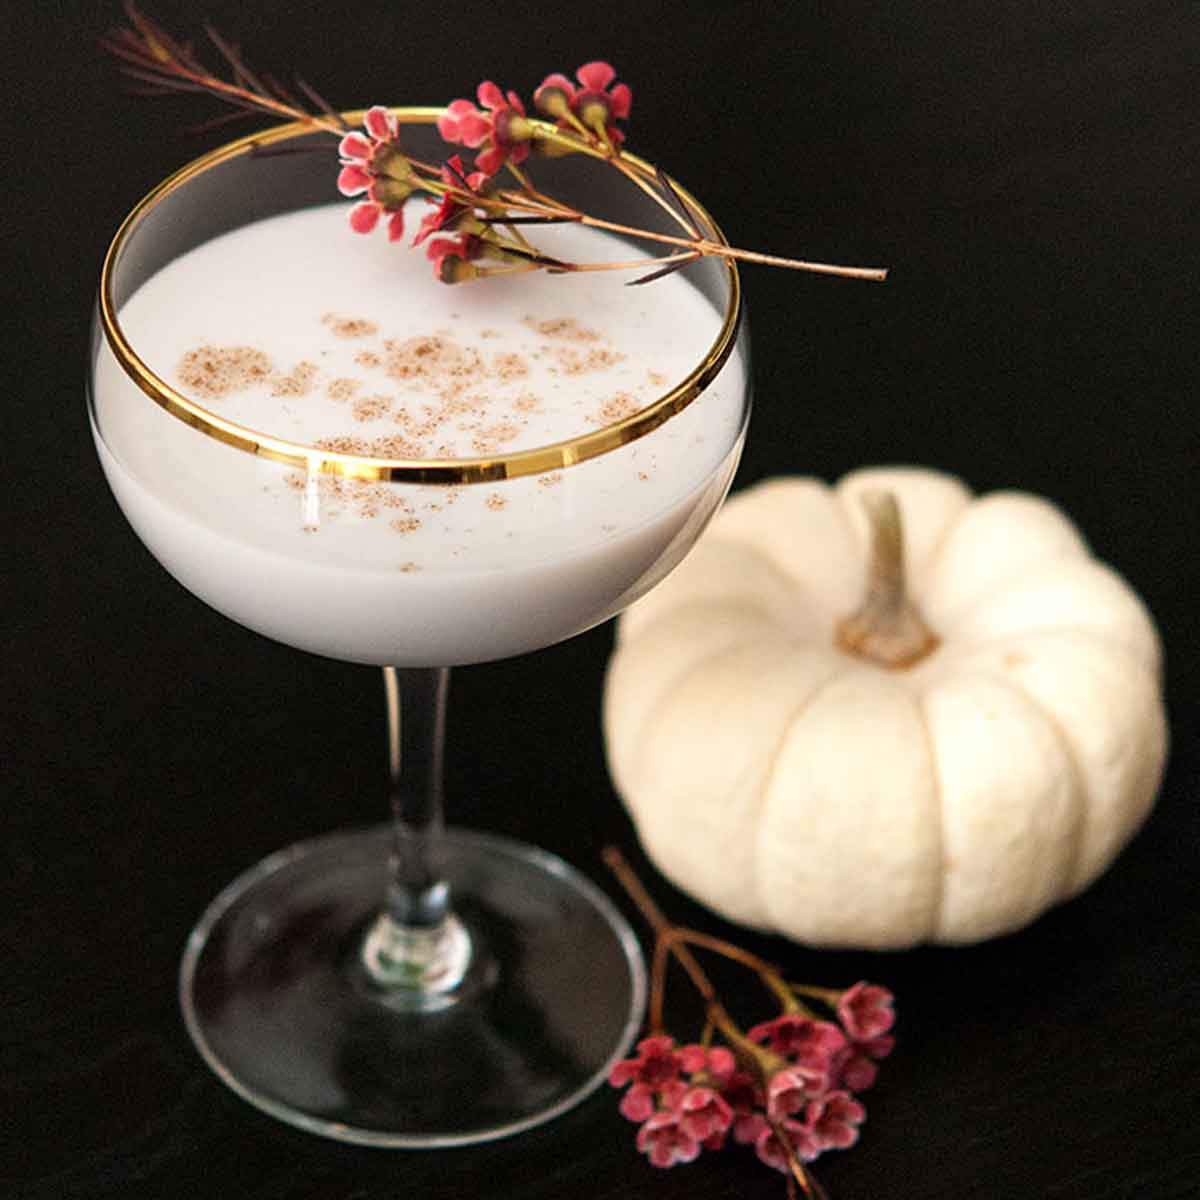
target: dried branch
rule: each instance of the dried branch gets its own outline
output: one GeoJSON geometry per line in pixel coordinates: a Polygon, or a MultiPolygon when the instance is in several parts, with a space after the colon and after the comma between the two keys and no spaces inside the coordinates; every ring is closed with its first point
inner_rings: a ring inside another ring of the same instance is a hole
{"type": "Polygon", "coordinates": [[[128,76],[172,93],[204,92],[241,110],[263,112],[340,134],[345,128],[344,122],[321,100],[322,115],[316,116],[298,105],[273,95],[246,63],[240,52],[210,26],[206,27],[206,33],[234,73],[231,80],[224,79],[208,70],[195,56],[190,46],[180,43],[138,9],[133,0],[126,0],[125,10],[132,27],[115,30],[100,39],[100,45],[124,65],[119,69],[128,76]]]}

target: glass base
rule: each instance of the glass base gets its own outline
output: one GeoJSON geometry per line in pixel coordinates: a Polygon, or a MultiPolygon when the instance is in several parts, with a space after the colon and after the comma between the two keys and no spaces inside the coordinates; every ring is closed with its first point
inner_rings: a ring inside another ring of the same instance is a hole
{"type": "Polygon", "coordinates": [[[565,862],[539,849],[490,835],[448,830],[438,864],[451,884],[454,908],[471,941],[472,959],[462,983],[434,1007],[414,1008],[402,994],[378,990],[362,965],[361,946],[386,894],[391,830],[382,828],[310,840],[274,854],[238,878],[211,904],[188,941],[181,972],[180,995],[187,1027],[201,1054],[230,1089],[282,1121],[337,1140],[380,1146],[422,1148],[482,1142],[531,1128],[564,1112],[598,1087],[632,1043],[643,1018],[646,972],[633,932],[605,895],[565,862]]]}

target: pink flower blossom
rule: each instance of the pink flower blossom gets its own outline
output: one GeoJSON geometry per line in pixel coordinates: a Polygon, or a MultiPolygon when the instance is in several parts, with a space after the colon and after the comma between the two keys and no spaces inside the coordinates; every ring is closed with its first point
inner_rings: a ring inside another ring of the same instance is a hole
{"type": "Polygon", "coordinates": [[[863,1091],[874,1085],[878,1070],[875,1062],[888,1056],[894,1048],[895,1039],[889,1032],[895,1019],[893,995],[885,988],[861,982],[844,992],[837,1003],[838,1015],[850,1041],[836,1054],[832,1065],[834,1078],[851,1091],[863,1091]]]}
{"type": "Polygon", "coordinates": [[[781,1132],[801,1162],[811,1162],[819,1156],[823,1148],[809,1127],[798,1121],[786,1119],[777,1123],[780,1133],[765,1123],[755,1142],[755,1152],[762,1162],[785,1174],[789,1172],[786,1148],[780,1136],[781,1132]]]}
{"type": "Polygon", "coordinates": [[[637,1123],[643,1122],[659,1110],[678,1110],[689,1089],[687,1084],[680,1080],[672,1080],[665,1084],[661,1090],[657,1090],[644,1083],[634,1083],[622,1099],[618,1109],[624,1117],[637,1123]]]}
{"type": "Polygon", "coordinates": [[[842,1055],[838,1056],[833,1065],[833,1077],[835,1081],[851,1091],[856,1092],[867,1090],[875,1083],[878,1072],[876,1064],[868,1057],[862,1054],[852,1046],[848,1046],[842,1055]]]}
{"type": "Polygon", "coordinates": [[[660,1110],[650,1117],[638,1132],[636,1144],[639,1151],[647,1154],[654,1166],[669,1167],[681,1162],[690,1162],[696,1159],[701,1151],[700,1141],[683,1129],[679,1112],[669,1110],[660,1110]]]}
{"type": "Polygon", "coordinates": [[[850,1043],[834,1057],[831,1067],[831,1077],[852,1091],[863,1091],[872,1086],[876,1079],[878,1070],[874,1060],[882,1059],[891,1053],[896,1040],[888,1034],[865,1041],[850,1043]]]}
{"type": "Polygon", "coordinates": [[[735,1070],[721,1085],[721,1095],[733,1113],[733,1137],[740,1144],[749,1144],[755,1141],[765,1120],[760,1110],[765,1101],[761,1089],[747,1071],[735,1070]]]}
{"type": "Polygon", "coordinates": [[[754,1041],[766,1043],[770,1050],[809,1070],[823,1074],[826,1078],[826,1086],[831,1086],[833,1077],[833,1065],[837,1057],[847,1046],[846,1038],[839,1028],[830,1022],[817,1020],[798,1014],[788,1013],[749,1029],[748,1036],[754,1041]]]}
{"type": "Polygon", "coordinates": [[[727,1082],[731,1080],[736,1072],[736,1058],[730,1050],[724,1047],[713,1047],[708,1052],[706,1070],[715,1079],[727,1082]]]}
{"type": "Polygon", "coordinates": [[[372,138],[378,142],[397,140],[400,127],[398,118],[383,106],[374,106],[367,111],[364,120],[364,127],[372,138]]]}
{"type": "Polygon", "coordinates": [[[649,1118],[656,1110],[656,1096],[654,1090],[644,1083],[635,1083],[622,1098],[619,1107],[621,1114],[630,1120],[639,1124],[649,1118]]]}
{"type": "Polygon", "coordinates": [[[445,113],[439,117],[437,124],[440,136],[446,141],[455,144],[461,144],[473,149],[481,145],[488,136],[490,125],[486,115],[478,111],[473,103],[465,99],[456,99],[450,103],[445,113]]]}
{"type": "Polygon", "coordinates": [[[866,1113],[864,1107],[846,1092],[837,1091],[812,1102],[807,1107],[805,1125],[823,1149],[845,1149],[855,1144],[859,1135],[859,1127],[865,1119],[866,1113]]]}
{"type": "Polygon", "coordinates": [[[813,1162],[824,1150],[849,1148],[858,1140],[859,1128],[866,1115],[863,1106],[845,1092],[835,1092],[807,1104],[803,1121],[787,1117],[775,1117],[773,1126],[760,1116],[754,1144],[757,1155],[764,1163],[786,1173],[788,1169],[786,1149],[781,1134],[802,1162],[813,1162]]]}
{"type": "Polygon", "coordinates": [[[715,1089],[705,1086],[694,1086],[687,1089],[675,1107],[679,1115],[681,1128],[709,1148],[718,1148],[733,1122],[733,1110],[715,1089]]]}
{"type": "Polygon", "coordinates": [[[642,1039],[638,1044],[636,1057],[618,1062],[610,1071],[609,1082],[612,1086],[620,1087],[630,1082],[642,1083],[656,1090],[677,1079],[682,1069],[682,1060],[673,1038],[664,1034],[642,1039]]]}
{"type": "Polygon", "coordinates": [[[768,1116],[773,1120],[780,1120],[802,1110],[810,1100],[816,1099],[824,1092],[828,1077],[825,1072],[798,1065],[794,1065],[777,1070],[768,1081],[766,1099],[768,1116]]]}
{"type": "Polygon", "coordinates": [[[736,1143],[744,1145],[755,1143],[761,1136],[764,1130],[769,1130],[769,1125],[764,1114],[757,1110],[735,1116],[733,1127],[733,1137],[736,1143]]]}
{"type": "Polygon", "coordinates": [[[698,1045],[677,1046],[671,1037],[657,1036],[641,1040],[636,1057],[615,1064],[608,1079],[613,1086],[632,1085],[620,1104],[621,1114],[634,1121],[646,1122],[638,1138],[639,1148],[649,1152],[656,1165],[670,1165],[676,1161],[690,1161],[682,1156],[690,1151],[688,1139],[695,1143],[695,1153],[703,1148],[720,1148],[734,1120],[734,1111],[719,1089],[733,1076],[735,1062],[732,1053],[721,1047],[711,1049],[698,1045]],[[686,1072],[691,1082],[681,1077],[686,1072]]]}
{"type": "Polygon", "coordinates": [[[842,994],[837,1005],[838,1016],[849,1038],[857,1042],[869,1041],[885,1034],[892,1028],[895,1019],[893,995],[888,989],[860,981],[842,994]]]}
{"type": "Polygon", "coordinates": [[[534,104],[540,111],[556,119],[561,127],[571,128],[568,111],[585,127],[597,133],[602,131],[611,143],[618,144],[624,140],[624,134],[615,124],[615,120],[626,119],[631,111],[632,91],[626,84],[611,85],[616,76],[616,70],[607,62],[595,61],[584,64],[576,72],[579,88],[559,72],[546,77],[534,94],[534,104]]]}
{"type": "Polygon", "coordinates": [[[876,1037],[855,1042],[856,1047],[874,1059],[883,1059],[891,1054],[895,1046],[895,1037],[890,1035],[883,1035],[876,1037]]]}
{"type": "Polygon", "coordinates": [[[384,213],[389,214],[386,225],[389,241],[395,241],[403,237],[404,225],[403,205],[413,190],[410,163],[398,146],[399,126],[397,119],[382,106],[374,106],[364,117],[365,134],[354,132],[345,135],[339,144],[340,170],[337,183],[341,194],[351,197],[366,193],[368,197],[352,207],[349,214],[350,225],[355,232],[368,233],[374,229],[384,213]]]}
{"type": "Polygon", "coordinates": [[[478,191],[484,184],[487,178],[482,172],[466,173],[460,156],[456,154],[451,157],[441,169],[441,177],[446,184],[458,190],[458,193],[444,193],[436,210],[425,215],[412,242],[414,246],[419,244],[433,233],[446,229],[454,229],[473,212],[473,206],[463,202],[462,193],[464,187],[472,191],[478,191]]]}
{"type": "Polygon", "coordinates": [[[492,81],[483,81],[477,89],[477,98],[483,112],[466,100],[454,100],[438,122],[439,133],[447,141],[473,148],[486,147],[476,158],[476,167],[486,175],[495,174],[505,162],[520,164],[530,153],[529,141],[533,132],[520,97],[511,90],[505,93],[492,81]]]}
{"type": "Polygon", "coordinates": [[[691,1076],[701,1076],[694,1082],[703,1083],[711,1083],[719,1088],[732,1077],[736,1069],[736,1061],[731,1051],[722,1046],[708,1047],[698,1044],[689,1044],[679,1048],[681,1071],[691,1076]]]}
{"type": "Polygon", "coordinates": [[[461,234],[453,237],[436,238],[429,242],[426,249],[427,258],[433,263],[434,278],[445,283],[456,283],[475,277],[477,273],[470,263],[482,255],[485,246],[480,238],[471,234],[461,234]]]}

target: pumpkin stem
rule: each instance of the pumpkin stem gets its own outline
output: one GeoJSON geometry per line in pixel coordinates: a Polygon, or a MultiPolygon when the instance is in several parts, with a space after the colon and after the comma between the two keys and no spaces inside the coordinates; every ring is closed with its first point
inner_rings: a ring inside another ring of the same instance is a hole
{"type": "Polygon", "coordinates": [[[887,668],[902,669],[912,666],[936,649],[942,639],[931,631],[907,595],[905,586],[903,530],[899,507],[894,492],[873,489],[864,492],[861,497],[871,528],[871,548],[865,596],[859,608],[836,623],[835,642],[841,649],[887,668]]]}

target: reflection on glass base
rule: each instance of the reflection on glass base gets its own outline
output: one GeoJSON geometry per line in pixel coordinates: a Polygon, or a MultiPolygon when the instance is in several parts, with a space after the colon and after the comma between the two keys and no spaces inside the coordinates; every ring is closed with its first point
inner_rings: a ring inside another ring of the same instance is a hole
{"type": "Polygon", "coordinates": [[[483,1142],[533,1127],[569,1109],[603,1082],[612,1064],[625,1054],[640,1026],[645,998],[645,970],[633,932],[605,895],[562,860],[533,847],[487,835],[448,830],[441,863],[452,888],[454,906],[472,941],[473,961],[452,1002],[431,1011],[413,1011],[375,990],[361,963],[360,948],[386,891],[390,829],[382,828],[315,839],[274,854],[234,881],[210,906],[188,941],[181,972],[181,1000],[189,1032],[206,1061],[234,1091],[280,1120],[337,1140],[381,1146],[420,1148],[483,1142]]]}

